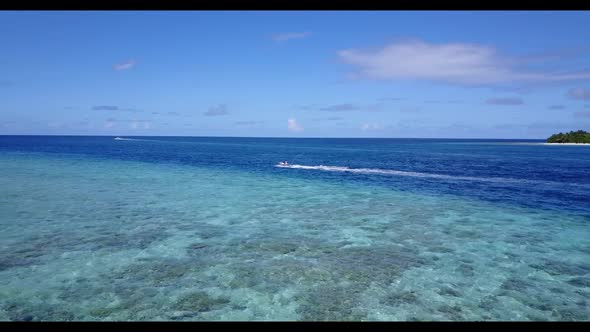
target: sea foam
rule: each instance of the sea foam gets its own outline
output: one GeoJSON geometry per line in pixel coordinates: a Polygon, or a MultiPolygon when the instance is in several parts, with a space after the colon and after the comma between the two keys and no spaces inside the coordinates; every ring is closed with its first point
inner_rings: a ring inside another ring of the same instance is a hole
{"type": "Polygon", "coordinates": [[[588,185],[575,183],[567,183],[551,181],[544,181],[497,177],[484,177],[460,176],[441,174],[419,172],[395,170],[391,169],[361,168],[351,168],[344,166],[331,166],[321,165],[317,166],[301,165],[296,164],[292,165],[282,165],[278,164],[274,167],[284,168],[310,170],[316,170],[334,172],[344,172],[360,174],[374,174],[381,175],[402,176],[420,178],[428,178],[455,181],[475,181],[482,182],[505,183],[531,184],[534,185],[565,185],[585,187],[590,188],[588,185]]]}

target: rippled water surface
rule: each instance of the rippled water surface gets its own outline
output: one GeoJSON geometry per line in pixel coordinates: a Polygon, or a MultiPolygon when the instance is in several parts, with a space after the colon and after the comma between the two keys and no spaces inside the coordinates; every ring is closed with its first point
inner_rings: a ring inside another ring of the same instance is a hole
{"type": "Polygon", "coordinates": [[[0,320],[590,320],[590,146],[546,146],[526,141],[374,139],[288,139],[152,137],[125,137],[124,141],[106,137],[0,136],[0,320]],[[276,167],[277,161],[290,161],[290,167],[276,167]]]}

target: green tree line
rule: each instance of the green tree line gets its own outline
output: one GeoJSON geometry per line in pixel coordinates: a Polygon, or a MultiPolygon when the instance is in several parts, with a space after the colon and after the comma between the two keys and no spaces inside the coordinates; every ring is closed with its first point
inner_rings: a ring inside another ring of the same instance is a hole
{"type": "Polygon", "coordinates": [[[567,133],[560,133],[550,136],[547,140],[548,143],[590,143],[590,133],[582,130],[575,131],[571,131],[567,133]]]}

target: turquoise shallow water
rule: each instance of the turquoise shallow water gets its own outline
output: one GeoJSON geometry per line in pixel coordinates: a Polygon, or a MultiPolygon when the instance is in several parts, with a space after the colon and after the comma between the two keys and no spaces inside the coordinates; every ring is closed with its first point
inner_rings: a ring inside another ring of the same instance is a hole
{"type": "MultiPolygon", "coordinates": [[[[180,163],[158,163],[75,153],[56,153],[6,150],[0,153],[0,228],[0,320],[590,320],[590,216],[581,209],[542,208],[443,192],[420,191],[375,184],[369,173],[352,175],[370,177],[365,181],[274,173],[245,170],[235,167],[210,167],[180,163]]],[[[584,179],[575,183],[584,191],[584,179]]]]}

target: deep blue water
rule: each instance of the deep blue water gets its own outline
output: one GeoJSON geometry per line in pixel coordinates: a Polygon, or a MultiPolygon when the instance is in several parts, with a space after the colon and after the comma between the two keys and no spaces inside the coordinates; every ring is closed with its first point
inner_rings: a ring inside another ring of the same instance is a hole
{"type": "Polygon", "coordinates": [[[590,320],[590,146],[549,146],[535,140],[350,139],[232,138],[198,137],[131,137],[25,136],[0,136],[0,320],[68,321],[73,320],[379,320],[590,320]],[[291,163],[289,168],[275,167],[279,160],[291,163]]]}
{"type": "Polygon", "coordinates": [[[311,178],[321,180],[369,184],[421,193],[458,195],[492,201],[546,209],[565,209],[583,213],[590,210],[590,148],[578,146],[547,146],[527,143],[542,143],[543,140],[438,139],[259,138],[195,137],[124,137],[133,140],[117,141],[110,137],[54,136],[0,136],[0,151],[38,152],[58,154],[75,154],[107,159],[138,161],[153,163],[170,163],[209,168],[230,169],[289,177],[311,178]],[[296,164],[313,166],[324,165],[420,173],[421,174],[382,175],[342,172],[326,172],[291,169],[287,170],[273,167],[280,160],[296,164]]]}

